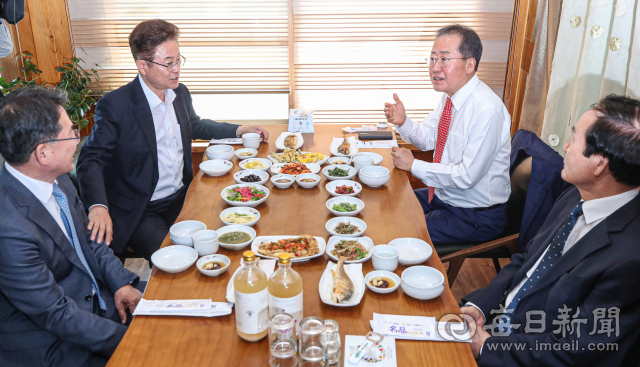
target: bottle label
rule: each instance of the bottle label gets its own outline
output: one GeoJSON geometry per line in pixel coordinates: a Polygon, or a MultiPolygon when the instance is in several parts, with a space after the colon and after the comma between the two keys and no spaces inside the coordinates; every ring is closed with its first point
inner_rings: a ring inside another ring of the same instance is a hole
{"type": "Polygon", "coordinates": [[[268,290],[266,287],[264,290],[254,293],[243,293],[236,290],[234,292],[235,299],[236,327],[240,332],[251,335],[261,333],[267,329],[269,321],[268,294],[268,290]]]}
{"type": "Polygon", "coordinates": [[[279,313],[287,313],[293,316],[296,324],[296,334],[298,334],[300,329],[299,323],[303,318],[303,290],[297,295],[292,297],[286,298],[280,298],[269,294],[269,315],[272,316],[279,313]]]}

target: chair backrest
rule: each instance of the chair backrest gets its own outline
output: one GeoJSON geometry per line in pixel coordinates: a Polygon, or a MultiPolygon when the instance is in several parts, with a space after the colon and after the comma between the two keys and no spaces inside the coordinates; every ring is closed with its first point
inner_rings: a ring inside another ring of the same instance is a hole
{"type": "Polygon", "coordinates": [[[518,162],[516,166],[513,168],[510,176],[511,186],[511,193],[507,203],[508,213],[507,225],[503,235],[509,235],[519,233],[520,227],[524,213],[526,200],[531,176],[532,166],[532,156],[526,156],[518,162]]]}

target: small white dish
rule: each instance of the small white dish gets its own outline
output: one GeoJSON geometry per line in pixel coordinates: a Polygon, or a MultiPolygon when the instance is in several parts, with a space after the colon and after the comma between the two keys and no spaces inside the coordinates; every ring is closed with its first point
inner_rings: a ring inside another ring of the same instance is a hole
{"type": "Polygon", "coordinates": [[[226,225],[232,225],[253,226],[258,222],[260,218],[260,213],[257,209],[248,207],[234,207],[225,209],[221,212],[220,217],[221,221],[226,225]],[[257,218],[251,222],[245,223],[233,223],[223,219],[232,213],[245,214],[255,215],[257,218]]]}
{"type": "Polygon", "coordinates": [[[214,145],[210,146],[206,149],[206,153],[207,157],[211,160],[216,159],[229,160],[233,158],[234,154],[234,148],[229,145],[219,144],[221,145],[214,145]]]}
{"type": "Polygon", "coordinates": [[[381,121],[377,123],[376,126],[379,129],[384,129],[388,128],[388,124],[386,122],[382,121],[381,121]]]}
{"type": "Polygon", "coordinates": [[[232,185],[225,188],[221,191],[221,196],[223,200],[227,203],[232,206],[245,207],[254,207],[264,202],[268,198],[270,193],[268,188],[262,185],[254,184],[235,184],[237,185],[232,185]],[[229,192],[237,188],[243,188],[245,187],[252,187],[265,193],[264,197],[258,200],[254,201],[253,200],[247,201],[232,201],[226,197],[230,194],[229,192]]]}
{"type": "Polygon", "coordinates": [[[239,162],[239,166],[242,170],[246,170],[251,169],[255,170],[266,171],[265,172],[269,170],[273,164],[270,160],[262,158],[248,158],[250,159],[243,160],[239,162]],[[254,163],[252,162],[258,162],[262,164],[262,168],[258,168],[261,166],[253,167],[250,165],[254,163]]]}
{"type": "Polygon", "coordinates": [[[352,197],[358,195],[362,190],[362,186],[358,182],[350,180],[333,180],[325,185],[326,190],[333,196],[337,197],[344,196],[348,196],[352,197]],[[348,194],[340,194],[335,192],[337,188],[342,186],[353,187],[353,192],[348,194]]]}
{"type": "Polygon", "coordinates": [[[325,177],[330,180],[350,180],[356,175],[357,171],[354,167],[347,165],[330,165],[323,168],[322,172],[325,177]],[[347,176],[333,176],[329,174],[329,170],[334,170],[335,168],[339,168],[348,172],[347,176]]]}
{"type": "Polygon", "coordinates": [[[399,252],[397,248],[384,244],[375,246],[372,251],[372,264],[376,270],[395,271],[399,263],[399,252]]]}
{"type": "Polygon", "coordinates": [[[204,161],[200,163],[199,168],[206,174],[210,176],[220,176],[224,175],[230,171],[233,167],[233,163],[228,160],[216,159],[212,159],[210,160],[204,161]]]}
{"type": "Polygon", "coordinates": [[[385,184],[389,181],[390,177],[390,171],[386,167],[382,166],[377,166],[367,166],[360,169],[358,173],[358,177],[362,183],[370,187],[379,187],[385,184]]]}
{"type": "Polygon", "coordinates": [[[383,160],[383,156],[377,153],[371,152],[359,152],[359,154],[362,154],[371,156],[373,159],[373,164],[375,165],[379,165],[383,160]]]}
{"type": "Polygon", "coordinates": [[[330,199],[326,202],[326,206],[329,211],[333,214],[337,216],[354,216],[361,212],[364,209],[365,205],[363,201],[357,198],[353,197],[335,197],[330,199]],[[341,203],[347,203],[356,205],[356,210],[349,212],[340,212],[333,209],[333,206],[341,203]]]}
{"type": "Polygon", "coordinates": [[[210,277],[215,277],[220,275],[227,271],[229,267],[231,261],[227,256],[219,254],[215,254],[211,255],[208,255],[200,258],[196,263],[198,270],[203,274],[210,277]],[[213,261],[218,261],[227,264],[222,268],[214,270],[204,270],[203,267],[206,263],[212,262],[213,261]]]}
{"type": "Polygon", "coordinates": [[[242,249],[251,243],[256,237],[256,232],[253,228],[249,226],[239,225],[229,225],[216,230],[219,236],[218,239],[227,233],[234,232],[244,232],[250,235],[251,239],[248,241],[238,244],[227,244],[220,241],[219,244],[223,248],[231,250],[238,250],[242,249]]]}
{"type": "Polygon", "coordinates": [[[361,219],[353,217],[346,217],[335,217],[328,220],[325,225],[326,230],[333,236],[352,237],[358,237],[362,236],[365,232],[367,228],[366,223],[361,219]],[[359,228],[359,232],[352,234],[340,234],[335,232],[336,226],[340,223],[347,223],[347,222],[359,228]]]}
{"type": "Polygon", "coordinates": [[[323,273],[319,283],[319,292],[322,302],[328,305],[340,307],[351,307],[359,305],[364,295],[365,287],[364,277],[362,273],[362,264],[345,264],[344,268],[347,275],[352,282],[354,287],[354,292],[350,298],[339,303],[334,302],[331,297],[333,291],[334,279],[331,270],[335,270],[338,264],[329,261],[325,270],[323,273]]]}
{"type": "Polygon", "coordinates": [[[335,250],[335,246],[341,241],[355,241],[359,242],[362,246],[368,249],[368,253],[363,258],[355,260],[345,261],[345,263],[361,263],[365,262],[371,258],[372,254],[371,250],[374,246],[373,241],[368,237],[355,237],[336,236],[332,236],[327,243],[327,247],[326,251],[329,257],[336,262],[339,261],[339,257],[332,254],[331,252],[335,250]]]}
{"type": "Polygon", "coordinates": [[[198,258],[198,254],[196,250],[191,247],[175,245],[161,248],[152,254],[151,261],[155,267],[158,267],[159,269],[168,273],[178,273],[184,271],[195,263],[198,258]]]}
{"type": "Polygon", "coordinates": [[[350,149],[349,154],[343,154],[338,152],[338,147],[344,142],[344,138],[333,138],[332,142],[330,145],[330,151],[332,155],[337,156],[344,156],[348,157],[358,153],[358,149],[356,140],[354,136],[347,138],[350,145],[350,149]]]}
{"type": "MultiPolygon", "coordinates": [[[[255,254],[255,255],[263,258],[274,259],[278,258],[264,255],[259,253],[258,250],[261,243],[267,242],[271,242],[278,241],[284,239],[297,238],[301,236],[297,235],[280,235],[278,236],[259,236],[254,239],[251,245],[251,249],[255,254]]],[[[297,258],[291,257],[291,262],[304,262],[314,258],[322,256],[325,252],[327,245],[325,240],[323,237],[313,236],[317,242],[319,253],[311,256],[297,258]]]]}
{"type": "Polygon", "coordinates": [[[216,231],[212,230],[203,230],[194,234],[192,238],[193,242],[193,248],[197,251],[199,256],[204,256],[214,254],[218,251],[219,247],[218,235],[216,231]]]}
{"type": "Polygon", "coordinates": [[[306,173],[296,176],[296,181],[298,185],[304,188],[312,188],[318,185],[321,179],[322,178],[318,175],[313,173],[306,173]],[[302,181],[306,179],[316,180],[312,182],[304,182],[302,181]]]}
{"type": "Polygon", "coordinates": [[[258,149],[260,145],[261,141],[260,134],[256,133],[246,133],[242,135],[243,141],[242,143],[245,148],[256,149],[258,149]]]}
{"type": "Polygon", "coordinates": [[[258,153],[257,149],[247,148],[243,148],[235,150],[235,155],[239,160],[243,160],[256,157],[258,153]]]}
{"type": "Polygon", "coordinates": [[[234,180],[239,184],[252,184],[263,185],[269,180],[269,176],[268,172],[261,170],[246,169],[248,170],[241,170],[237,172],[233,175],[234,180]],[[242,181],[242,178],[253,174],[257,176],[262,179],[256,183],[250,182],[246,182],[242,181]]]}
{"type": "Polygon", "coordinates": [[[283,189],[291,187],[295,181],[295,176],[291,175],[283,174],[279,174],[271,177],[271,182],[277,187],[281,189],[283,189]],[[279,181],[287,181],[285,182],[277,182],[279,181]]]}
{"type": "Polygon", "coordinates": [[[415,266],[407,268],[403,271],[401,277],[402,281],[401,286],[404,292],[411,297],[422,300],[427,300],[435,298],[441,295],[445,287],[445,278],[443,274],[434,268],[427,266],[415,266]]]}
{"type": "Polygon", "coordinates": [[[391,293],[398,289],[402,281],[400,277],[394,273],[389,271],[381,270],[375,270],[370,272],[365,275],[365,283],[368,289],[376,293],[382,294],[386,294],[391,293]],[[372,279],[377,277],[383,277],[391,280],[395,283],[393,287],[385,288],[379,288],[371,285],[370,283],[372,279]]]}
{"type": "Polygon", "coordinates": [[[280,134],[280,135],[276,140],[275,144],[276,148],[281,150],[288,149],[290,149],[284,145],[284,139],[290,135],[296,135],[297,137],[297,141],[295,147],[292,149],[297,149],[301,147],[303,145],[304,141],[304,140],[301,133],[299,132],[284,132],[280,134]]]}
{"type": "MultiPolygon", "coordinates": [[[[285,167],[286,165],[291,163],[277,163],[272,166],[270,170],[272,174],[281,174],[281,172],[285,167]]],[[[318,173],[320,170],[320,165],[316,163],[306,163],[304,164],[307,168],[307,169],[311,171],[306,173],[318,173]]],[[[298,175],[294,175],[292,176],[296,176],[298,175]]]]}
{"type": "Polygon", "coordinates": [[[358,154],[352,156],[352,161],[356,170],[357,171],[366,166],[371,166],[374,164],[373,157],[370,156],[365,154],[358,153],[358,154]]]}
{"type": "Polygon", "coordinates": [[[188,246],[193,247],[192,238],[193,235],[198,232],[206,229],[206,225],[202,222],[193,220],[186,220],[173,224],[170,228],[170,240],[176,245],[188,246]]]}
{"type": "Polygon", "coordinates": [[[343,156],[335,156],[337,157],[333,157],[329,158],[327,162],[331,165],[349,165],[352,163],[351,159],[343,156]]]}
{"type": "Polygon", "coordinates": [[[402,265],[415,265],[420,264],[428,260],[433,253],[432,247],[426,242],[422,240],[414,238],[399,238],[391,241],[388,245],[392,246],[398,249],[399,253],[399,263],[402,265]]]}

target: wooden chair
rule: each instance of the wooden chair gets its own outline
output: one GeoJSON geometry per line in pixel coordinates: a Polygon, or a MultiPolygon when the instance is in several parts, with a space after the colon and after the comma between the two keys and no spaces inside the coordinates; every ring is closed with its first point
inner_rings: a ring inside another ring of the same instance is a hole
{"type": "Polygon", "coordinates": [[[508,214],[508,221],[505,229],[498,239],[484,243],[471,242],[448,244],[439,244],[435,248],[442,262],[449,262],[447,273],[450,288],[453,284],[466,258],[491,258],[496,269],[496,273],[500,271],[499,258],[509,258],[517,252],[520,227],[522,221],[532,168],[532,158],[528,156],[517,163],[510,177],[511,183],[511,194],[507,202],[508,214]]]}

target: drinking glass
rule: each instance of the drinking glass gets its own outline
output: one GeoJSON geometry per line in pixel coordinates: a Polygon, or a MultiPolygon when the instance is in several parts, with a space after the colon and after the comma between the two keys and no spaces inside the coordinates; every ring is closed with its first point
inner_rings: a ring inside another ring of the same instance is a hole
{"type": "Polygon", "coordinates": [[[298,361],[296,345],[295,320],[290,314],[280,313],[272,316],[269,320],[269,333],[270,355],[269,365],[273,367],[293,367],[297,365],[298,361]]]}
{"type": "Polygon", "coordinates": [[[300,356],[300,366],[309,367],[323,367],[326,360],[326,347],[321,342],[321,336],[325,328],[323,320],[320,317],[305,317],[300,323],[300,340],[299,344],[300,356]]]}
{"type": "Polygon", "coordinates": [[[327,361],[325,366],[340,367],[341,365],[341,342],[338,323],[334,320],[328,320],[330,319],[324,321],[324,326],[325,328],[321,336],[321,342],[325,347],[327,354],[327,361]]]}

